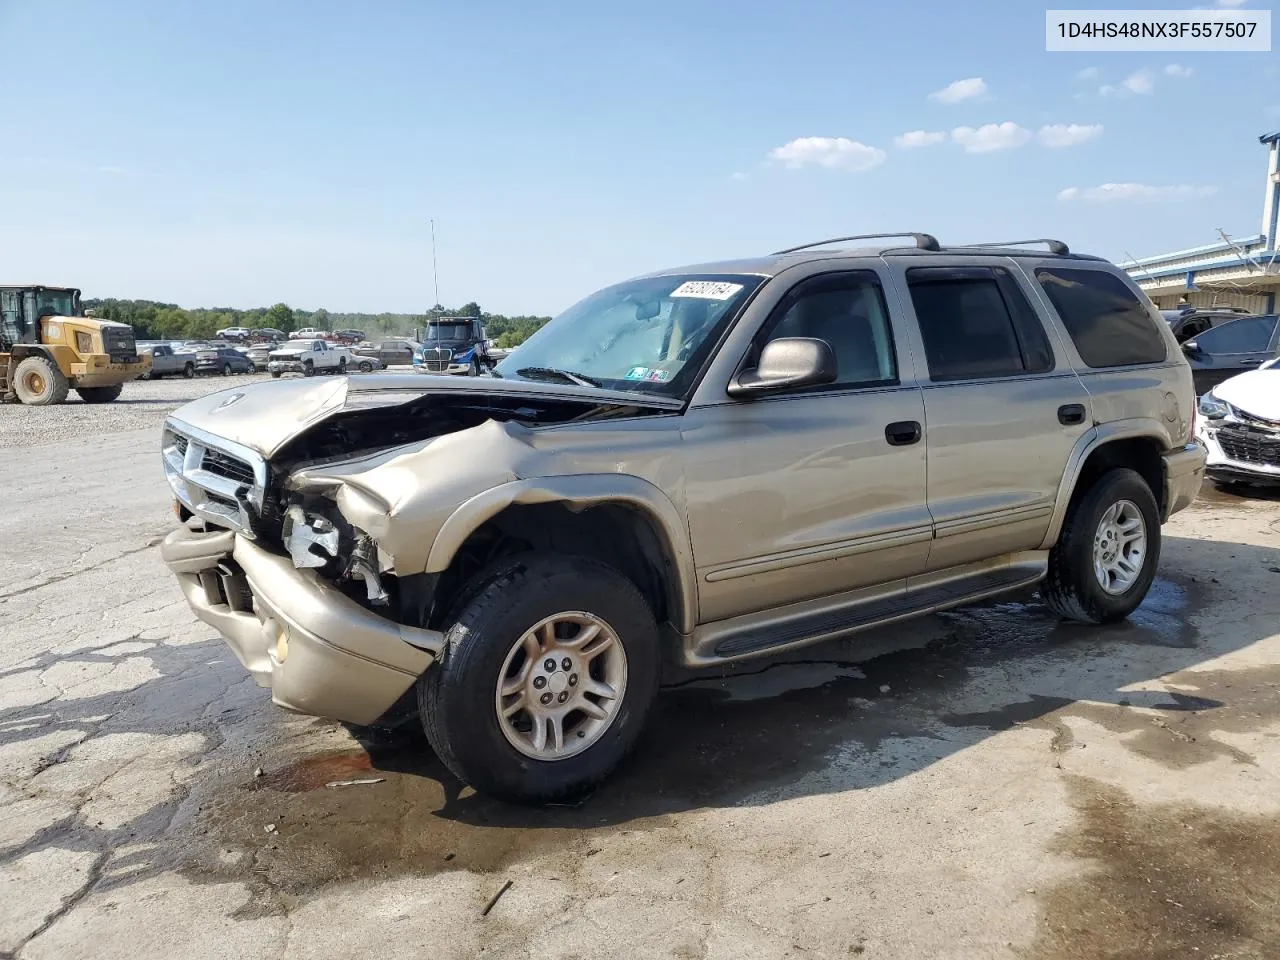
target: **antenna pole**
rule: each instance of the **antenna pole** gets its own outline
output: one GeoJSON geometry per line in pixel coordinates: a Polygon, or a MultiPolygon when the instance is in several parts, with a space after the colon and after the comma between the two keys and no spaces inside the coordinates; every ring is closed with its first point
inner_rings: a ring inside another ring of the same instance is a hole
{"type": "Polygon", "coordinates": [[[432,244],[433,286],[434,284],[434,302],[433,306],[440,305],[438,283],[438,275],[436,251],[435,222],[434,218],[430,218],[432,244]]]}

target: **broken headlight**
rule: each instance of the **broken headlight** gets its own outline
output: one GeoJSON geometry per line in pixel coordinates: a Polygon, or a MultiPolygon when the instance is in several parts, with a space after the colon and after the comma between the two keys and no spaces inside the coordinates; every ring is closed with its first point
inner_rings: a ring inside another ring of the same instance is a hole
{"type": "Polygon", "coordinates": [[[1219,420],[1224,418],[1233,411],[1231,406],[1218,398],[1210,391],[1200,398],[1198,404],[1199,413],[1206,418],[1212,420],[1219,420]]]}
{"type": "Polygon", "coordinates": [[[378,569],[376,546],[370,536],[358,528],[347,526],[342,530],[329,518],[296,504],[286,509],[282,531],[283,542],[295,566],[300,569],[328,570],[338,583],[350,580],[361,580],[365,587],[367,601],[375,607],[390,603],[390,597],[382,584],[378,569]]]}

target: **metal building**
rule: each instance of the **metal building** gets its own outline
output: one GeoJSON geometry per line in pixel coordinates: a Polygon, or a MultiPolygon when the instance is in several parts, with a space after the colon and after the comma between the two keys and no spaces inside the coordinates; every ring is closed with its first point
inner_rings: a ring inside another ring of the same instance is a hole
{"type": "Polygon", "coordinates": [[[1268,150],[1266,185],[1260,233],[1243,237],[1225,236],[1220,242],[1160,255],[1142,258],[1120,264],[1163,310],[1185,303],[1198,307],[1237,306],[1256,313],[1275,313],[1280,285],[1280,260],[1276,232],[1280,219],[1280,130],[1258,138],[1268,150]]]}

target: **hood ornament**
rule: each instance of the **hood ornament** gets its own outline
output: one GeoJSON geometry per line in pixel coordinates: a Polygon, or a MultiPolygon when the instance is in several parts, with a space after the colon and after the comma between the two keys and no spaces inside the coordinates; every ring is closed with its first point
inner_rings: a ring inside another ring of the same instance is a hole
{"type": "Polygon", "coordinates": [[[232,405],[243,399],[245,395],[243,392],[237,392],[229,396],[216,407],[215,407],[213,412],[223,409],[232,405]]]}

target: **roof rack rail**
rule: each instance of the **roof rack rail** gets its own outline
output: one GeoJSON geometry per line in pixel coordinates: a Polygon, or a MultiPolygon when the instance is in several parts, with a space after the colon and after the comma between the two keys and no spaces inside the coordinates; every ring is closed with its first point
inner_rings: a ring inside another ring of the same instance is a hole
{"type": "Polygon", "coordinates": [[[804,244],[773,252],[775,256],[838,242],[884,238],[909,237],[913,239],[917,248],[930,251],[940,251],[941,247],[937,239],[930,234],[914,232],[891,232],[837,237],[804,244]]]}
{"type": "Polygon", "coordinates": [[[1038,238],[1015,241],[978,243],[962,245],[968,247],[1019,247],[1034,244],[1045,244],[1051,253],[1058,255],[1068,255],[1070,250],[1067,244],[1059,240],[1048,238],[1038,238]]]}

